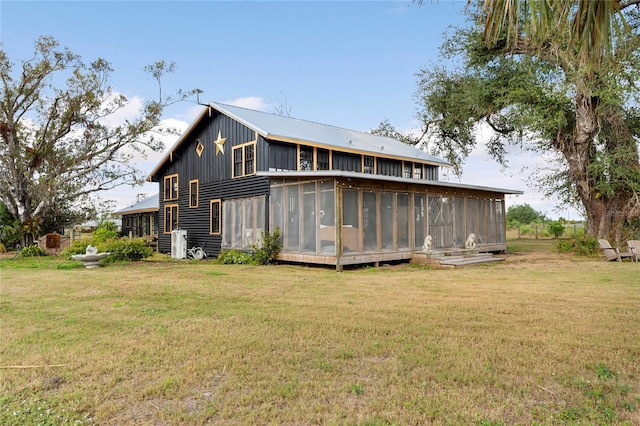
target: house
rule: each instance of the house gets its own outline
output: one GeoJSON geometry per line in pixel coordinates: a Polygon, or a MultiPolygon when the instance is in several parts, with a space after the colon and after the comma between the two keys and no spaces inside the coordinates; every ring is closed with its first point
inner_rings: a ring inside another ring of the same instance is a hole
{"type": "Polygon", "coordinates": [[[121,234],[126,236],[141,237],[157,237],[158,233],[158,222],[159,200],[159,194],[154,195],[143,199],[132,205],[113,213],[113,216],[121,216],[121,234]]]}
{"type": "Polygon", "coordinates": [[[171,252],[171,232],[176,229],[187,230],[187,246],[202,245],[210,256],[217,256],[222,249],[251,249],[252,245],[260,244],[263,231],[281,230],[283,247],[279,259],[286,261],[334,265],[339,271],[343,265],[407,260],[422,249],[426,236],[431,236],[433,249],[464,248],[469,234],[475,234],[479,251],[498,252],[506,250],[505,231],[505,195],[522,193],[511,190],[443,182],[439,180],[439,169],[450,164],[410,145],[385,137],[219,103],[211,103],[161,160],[147,179],[160,186],[158,249],[163,252],[171,252]]]}

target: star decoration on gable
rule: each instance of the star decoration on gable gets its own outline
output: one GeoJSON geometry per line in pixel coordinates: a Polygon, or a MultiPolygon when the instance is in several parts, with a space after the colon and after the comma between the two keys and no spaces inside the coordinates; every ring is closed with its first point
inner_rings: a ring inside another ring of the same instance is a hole
{"type": "Polygon", "coordinates": [[[216,154],[217,156],[221,151],[224,156],[224,144],[227,138],[222,138],[221,135],[221,131],[219,130],[218,136],[214,143],[216,147],[216,154]]]}

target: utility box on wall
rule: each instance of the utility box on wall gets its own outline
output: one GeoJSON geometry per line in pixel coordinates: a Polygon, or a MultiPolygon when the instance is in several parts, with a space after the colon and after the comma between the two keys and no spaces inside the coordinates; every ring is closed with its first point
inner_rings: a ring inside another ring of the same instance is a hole
{"type": "Polygon", "coordinates": [[[173,230],[171,234],[171,257],[175,259],[186,259],[187,255],[187,230],[173,230]]]}

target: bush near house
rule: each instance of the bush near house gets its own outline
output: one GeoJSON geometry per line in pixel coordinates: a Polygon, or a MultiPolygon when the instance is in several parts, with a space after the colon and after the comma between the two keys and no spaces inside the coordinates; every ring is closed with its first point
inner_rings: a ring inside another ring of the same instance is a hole
{"type": "Polygon", "coordinates": [[[263,241],[261,245],[253,245],[254,252],[245,252],[237,249],[223,250],[216,259],[216,263],[223,264],[243,264],[268,265],[274,263],[282,247],[280,230],[277,226],[273,233],[262,231],[262,238],[263,241]]]}
{"type": "Polygon", "coordinates": [[[151,256],[154,251],[147,245],[145,240],[141,238],[130,240],[126,238],[117,238],[104,241],[97,240],[93,238],[89,239],[84,239],[76,241],[67,249],[61,254],[69,259],[76,254],[84,254],[88,245],[91,245],[97,248],[99,252],[109,252],[112,254],[103,260],[106,262],[123,261],[138,261],[151,256]]]}

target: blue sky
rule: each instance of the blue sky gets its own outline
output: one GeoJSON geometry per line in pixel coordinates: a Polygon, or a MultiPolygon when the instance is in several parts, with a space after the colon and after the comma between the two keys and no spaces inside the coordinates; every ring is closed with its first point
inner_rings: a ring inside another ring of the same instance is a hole
{"type": "MultiPolygon", "coordinates": [[[[215,1],[61,1],[4,1],[0,2],[0,36],[5,50],[16,63],[32,52],[33,41],[40,35],[50,35],[88,62],[100,57],[109,61],[114,69],[110,82],[114,89],[130,97],[150,98],[157,94],[155,82],[143,73],[143,67],[161,59],[176,62],[176,71],[165,80],[163,90],[201,88],[200,102],[219,101],[274,112],[277,106],[286,103],[293,117],[364,131],[374,128],[385,118],[400,130],[419,127],[416,118],[416,73],[438,61],[438,50],[448,26],[464,24],[463,9],[467,0],[425,1],[422,6],[410,1],[256,1],[219,2],[215,1]]],[[[509,197],[507,205],[527,203],[552,217],[553,201],[541,199],[522,179],[521,169],[534,159],[513,153],[511,170],[503,172],[479,149],[467,163],[461,180],[466,183],[524,190],[525,196],[509,197]]],[[[200,112],[193,97],[192,102],[182,102],[166,110],[165,118],[184,129],[200,112]]],[[[132,203],[136,194],[157,192],[157,186],[146,185],[135,189],[123,188],[101,196],[116,200],[118,209],[132,203]]],[[[161,155],[152,155],[139,166],[149,172],[161,155]]],[[[565,210],[559,214],[575,217],[575,212],[565,210]]]]}

